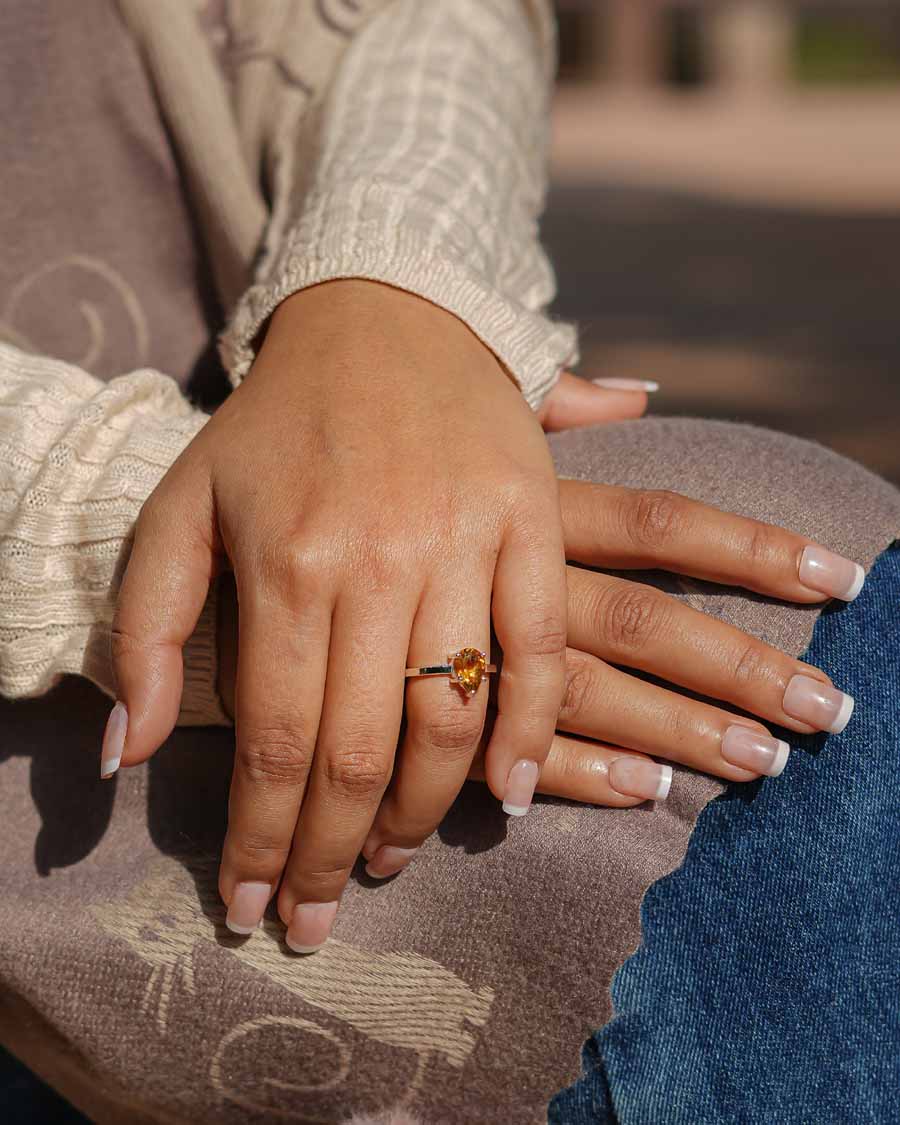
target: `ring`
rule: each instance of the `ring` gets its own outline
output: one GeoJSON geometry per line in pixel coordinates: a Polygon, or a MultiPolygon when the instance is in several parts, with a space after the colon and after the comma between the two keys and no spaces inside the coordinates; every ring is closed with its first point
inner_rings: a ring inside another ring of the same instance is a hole
{"type": "Polygon", "coordinates": [[[497,672],[497,665],[487,663],[487,657],[485,653],[473,647],[465,647],[454,653],[448,654],[446,664],[409,668],[405,670],[405,678],[427,676],[448,675],[451,682],[457,684],[468,695],[474,695],[485,675],[497,672]]]}

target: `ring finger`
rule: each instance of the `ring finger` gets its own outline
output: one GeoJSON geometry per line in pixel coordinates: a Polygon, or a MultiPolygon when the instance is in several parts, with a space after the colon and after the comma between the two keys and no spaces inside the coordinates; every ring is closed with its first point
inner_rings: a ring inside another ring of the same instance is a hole
{"type": "MultiPolygon", "coordinates": [[[[362,852],[369,861],[382,849],[380,868],[393,874],[408,862],[419,845],[436,829],[464,783],[481,738],[486,712],[489,682],[485,676],[470,695],[445,675],[409,678],[406,689],[407,727],[390,786],[362,852]]],[[[410,668],[444,663],[447,656],[469,646],[484,654],[489,660],[491,574],[485,572],[480,582],[467,583],[465,601],[445,587],[441,593],[425,593],[412,632],[409,656],[410,668]]]]}

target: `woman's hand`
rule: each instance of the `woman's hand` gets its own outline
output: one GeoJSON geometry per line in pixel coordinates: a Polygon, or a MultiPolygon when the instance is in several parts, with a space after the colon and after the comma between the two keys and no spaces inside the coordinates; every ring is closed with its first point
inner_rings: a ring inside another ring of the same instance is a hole
{"type": "Polygon", "coordinates": [[[353,279],[317,285],[286,299],[274,314],[252,372],[179,457],[142,508],[118,602],[112,642],[119,697],[103,757],[115,761],[124,725],[123,765],[135,765],[151,756],[174,728],[182,687],[181,648],[195,626],[211,580],[228,562],[234,569],[240,612],[235,701],[237,747],[219,886],[233,929],[252,927],[279,883],[278,909],[293,949],[306,950],[324,941],[349,873],[369,832],[392,770],[414,794],[414,821],[403,834],[429,833],[440,821],[466,778],[482,732],[488,688],[467,699],[444,679],[412,679],[405,691],[407,729],[395,764],[407,665],[432,665],[464,645],[489,650],[491,619],[506,658],[484,767],[489,786],[500,800],[525,775],[535,781],[551,744],[564,688],[566,580],[557,480],[541,425],[502,366],[461,321],[427,301],[389,286],[353,279]]]}
{"type": "MultiPolygon", "coordinates": [[[[666,796],[673,771],[649,754],[736,782],[779,774],[787,761],[788,744],[773,737],[764,725],[728,708],[728,704],[795,732],[842,730],[854,703],[819,670],[646,584],[570,565],[568,572],[567,687],[551,752],[542,771],[537,791],[597,804],[623,807],[666,796]],[[727,704],[722,708],[634,676],[621,665],[727,704]]],[[[560,481],[567,557],[578,563],[614,569],[664,569],[800,603],[820,603],[830,596],[851,600],[862,586],[862,568],[789,531],[731,514],[668,492],[648,492],[570,481],[560,481]]],[[[364,849],[370,874],[385,878],[405,866],[428,833],[408,829],[415,821],[415,795],[404,777],[402,761],[364,849]]],[[[476,758],[470,776],[481,776],[476,758]]]]}

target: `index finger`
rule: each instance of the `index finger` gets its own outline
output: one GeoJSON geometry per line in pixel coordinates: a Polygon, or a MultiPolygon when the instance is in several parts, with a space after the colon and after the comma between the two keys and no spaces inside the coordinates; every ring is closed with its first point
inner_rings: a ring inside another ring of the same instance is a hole
{"type": "Polygon", "coordinates": [[[662,568],[707,581],[739,586],[758,593],[801,603],[816,603],[832,597],[851,602],[861,591],[865,576],[863,567],[800,534],[754,519],[725,512],[713,506],[664,490],[641,490],[573,481],[560,481],[567,558],[572,561],[609,568],[662,568]]]}

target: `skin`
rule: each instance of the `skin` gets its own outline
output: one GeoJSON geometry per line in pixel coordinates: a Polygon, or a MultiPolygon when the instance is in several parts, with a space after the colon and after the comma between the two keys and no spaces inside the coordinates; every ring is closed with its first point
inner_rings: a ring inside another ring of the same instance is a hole
{"type": "MultiPolygon", "coordinates": [[[[273,314],[252,371],[171,467],[141,510],[112,628],[118,697],[129,710],[123,766],[150,758],[175,726],[182,686],[181,649],[199,617],[210,583],[223,569],[232,568],[241,609],[235,691],[236,754],[219,886],[226,904],[240,881],[262,882],[279,889],[278,910],[286,924],[297,904],[337,901],[368,834],[392,773],[404,703],[404,667],[428,663],[465,644],[488,650],[492,624],[506,657],[483,772],[494,794],[502,799],[510,770],[520,758],[542,764],[550,749],[565,686],[566,580],[558,486],[542,426],[499,361],[458,318],[417,296],[379,283],[350,279],[314,286],[286,299],[273,314]]],[[[480,746],[487,692],[467,700],[431,681],[407,698],[401,757],[437,764],[427,775],[432,831],[452,803],[480,746]],[[449,738],[454,752],[449,769],[442,756],[449,738]]]]}
{"type": "MultiPolygon", "coordinates": [[[[142,508],[112,627],[118,697],[129,710],[123,767],[149,759],[175,727],[182,690],[181,648],[193,630],[212,581],[233,571],[233,689],[236,753],[218,889],[227,904],[241,881],[268,885],[287,926],[297,905],[337,902],[358,855],[386,843],[414,848],[437,827],[468,775],[480,776],[502,800],[511,768],[523,758],[543,767],[540,790],[612,804],[637,803],[609,792],[602,779],[611,754],[651,752],[729,777],[751,777],[716,758],[723,725],[735,718],[634,679],[610,664],[645,666],[616,648],[615,613],[584,621],[612,579],[574,576],[565,559],[616,567],[664,565],[693,575],[701,558],[708,577],[803,601],[823,600],[798,584],[795,565],[806,540],[769,528],[774,557],[747,570],[738,518],[708,511],[681,524],[671,519],[654,542],[631,535],[648,503],[623,490],[595,493],[578,508],[568,482],[557,482],[543,430],[642,414],[647,400],[643,393],[600,391],[567,374],[535,416],[503,366],[460,320],[425,300],[379,283],[350,279],[311,287],[285,300],[272,317],[252,371],[176,461],[142,508]],[[403,680],[405,666],[431,663],[463,644],[503,653],[487,727],[488,691],[467,698],[442,679],[403,680]],[[562,732],[588,736],[588,746],[562,732]]],[[[719,636],[717,658],[699,646],[694,688],[734,703],[731,650],[750,641],[719,636]]],[[[672,654],[717,626],[667,611],[678,640],[643,648],[643,658],[681,684],[672,654]]],[[[751,711],[783,722],[750,692],[751,711]]],[[[655,511],[687,501],[657,501],[655,511]]]]}
{"type": "MultiPolygon", "coordinates": [[[[813,729],[787,715],[780,705],[788,681],[797,673],[831,684],[826,673],[642,583],[584,569],[589,566],[623,570],[664,569],[804,604],[821,603],[826,597],[802,585],[797,577],[801,552],[812,541],[787,530],[734,515],[671,493],[641,491],[567,480],[559,483],[567,558],[580,565],[567,566],[568,612],[566,687],[555,736],[538,785],[538,792],[604,806],[627,807],[641,803],[610,788],[608,764],[624,755],[647,760],[652,755],[734,781],[753,780],[761,775],[731,765],[721,755],[722,734],[734,722],[768,734],[768,727],[733,708],[800,733],[813,729]],[[720,707],[632,676],[620,666],[638,670],[727,705],[720,707]]],[[[414,849],[428,836],[429,815],[420,813],[427,798],[402,756],[363,852],[368,859],[383,844],[414,849]]],[[[227,708],[232,708],[237,649],[237,603],[233,581],[225,574],[220,595],[220,693],[227,708]]],[[[468,770],[470,779],[484,780],[483,746],[468,770]]]]}

